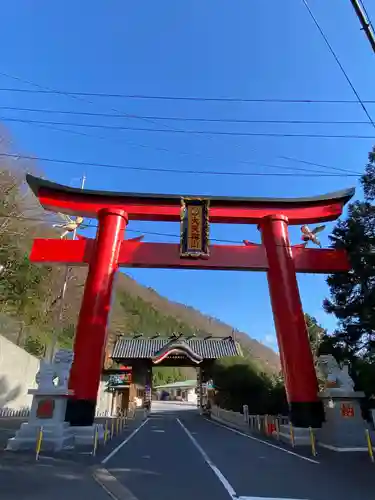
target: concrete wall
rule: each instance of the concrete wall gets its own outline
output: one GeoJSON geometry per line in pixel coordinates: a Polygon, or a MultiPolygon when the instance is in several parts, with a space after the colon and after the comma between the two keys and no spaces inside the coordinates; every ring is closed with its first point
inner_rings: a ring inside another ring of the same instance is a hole
{"type": "MultiPolygon", "coordinates": [[[[0,334],[0,408],[6,408],[18,410],[27,407],[31,407],[32,400],[32,396],[27,394],[28,389],[37,387],[35,380],[36,373],[39,371],[40,362],[39,360],[11,342],[0,334]]],[[[109,414],[111,409],[112,394],[105,391],[106,387],[108,376],[103,376],[98,390],[97,413],[102,415],[109,414]]]]}
{"type": "Polygon", "coordinates": [[[0,334],[0,408],[20,409],[31,405],[32,397],[27,394],[28,389],[36,387],[35,378],[36,374],[39,370],[40,361],[39,360],[11,342],[0,334]]]}
{"type": "Polygon", "coordinates": [[[108,376],[102,376],[99,387],[97,398],[97,402],[96,413],[104,416],[109,415],[111,411],[112,397],[112,393],[106,391],[106,385],[108,381],[108,376]]]}

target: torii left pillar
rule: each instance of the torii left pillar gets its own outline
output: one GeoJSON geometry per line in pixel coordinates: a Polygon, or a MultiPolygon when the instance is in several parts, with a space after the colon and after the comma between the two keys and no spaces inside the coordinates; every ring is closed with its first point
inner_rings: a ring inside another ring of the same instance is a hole
{"type": "Polygon", "coordinates": [[[127,215],[125,211],[120,209],[102,209],[98,214],[98,228],[94,251],[91,257],[78,321],[74,346],[74,360],[70,375],[69,388],[74,391],[74,396],[68,401],[66,419],[72,426],[90,426],[94,423],[97,396],[103,364],[107,325],[110,307],[113,283],[118,266],[118,260],[121,244],[124,238],[125,229],[127,222],[127,215]]]}

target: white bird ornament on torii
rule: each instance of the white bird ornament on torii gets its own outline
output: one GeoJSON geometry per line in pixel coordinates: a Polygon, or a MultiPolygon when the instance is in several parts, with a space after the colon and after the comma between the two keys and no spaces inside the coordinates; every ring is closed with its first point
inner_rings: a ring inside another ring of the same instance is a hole
{"type": "Polygon", "coordinates": [[[53,224],[53,228],[58,228],[63,230],[65,231],[61,234],[60,239],[64,239],[69,233],[74,233],[82,224],[84,220],[84,218],[80,216],[78,216],[74,219],[70,218],[69,216],[65,214],[59,213],[59,214],[65,221],[64,223],[60,224],[53,224]]]}
{"type": "Polygon", "coordinates": [[[326,226],[322,225],[318,226],[312,230],[306,225],[302,225],[301,228],[302,235],[301,239],[306,243],[310,241],[321,248],[322,246],[319,239],[317,235],[318,234],[324,230],[326,226]]]}

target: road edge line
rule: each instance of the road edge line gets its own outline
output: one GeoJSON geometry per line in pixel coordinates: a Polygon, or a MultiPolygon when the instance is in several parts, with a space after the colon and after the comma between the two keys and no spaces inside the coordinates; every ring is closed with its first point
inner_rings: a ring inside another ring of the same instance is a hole
{"type": "Polygon", "coordinates": [[[100,462],[103,466],[104,465],[125,445],[136,435],[139,431],[149,420],[149,418],[148,418],[142,422],[132,433],[128,436],[113,450],[100,462]]]}
{"type": "Polygon", "coordinates": [[[120,481],[109,472],[106,468],[94,467],[92,473],[92,477],[97,484],[114,500],[138,500],[131,491],[126,488],[120,481]]]}
{"type": "Polygon", "coordinates": [[[213,420],[205,419],[208,422],[219,427],[221,427],[230,431],[237,434],[260,443],[264,444],[272,448],[277,449],[286,453],[304,460],[314,464],[320,464],[320,462],[311,458],[304,456],[292,451],[277,445],[245,433],[221,423],[213,420]]]}

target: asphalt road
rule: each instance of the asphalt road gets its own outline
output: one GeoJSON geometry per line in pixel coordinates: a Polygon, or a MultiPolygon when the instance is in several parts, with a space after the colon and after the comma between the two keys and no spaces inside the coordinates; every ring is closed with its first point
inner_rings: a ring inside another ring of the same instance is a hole
{"type": "Polygon", "coordinates": [[[6,447],[8,439],[14,436],[16,432],[20,427],[23,422],[28,420],[24,418],[10,417],[2,417],[0,420],[0,450],[2,450],[6,447]]]}
{"type": "Polygon", "coordinates": [[[226,500],[230,499],[253,500],[290,499],[297,500],[341,500],[346,497],[355,500],[370,500],[374,498],[375,484],[375,467],[363,454],[362,480],[358,480],[358,476],[348,463],[332,462],[326,454],[313,460],[301,455],[291,453],[288,449],[249,438],[235,433],[222,426],[207,421],[197,414],[195,408],[172,403],[154,403],[152,412],[147,422],[133,436],[127,436],[125,443],[104,465],[114,477],[131,491],[138,500],[226,500]]]}

